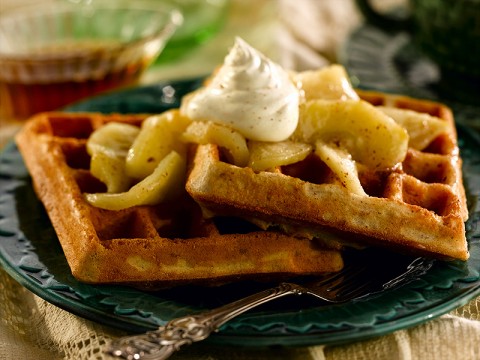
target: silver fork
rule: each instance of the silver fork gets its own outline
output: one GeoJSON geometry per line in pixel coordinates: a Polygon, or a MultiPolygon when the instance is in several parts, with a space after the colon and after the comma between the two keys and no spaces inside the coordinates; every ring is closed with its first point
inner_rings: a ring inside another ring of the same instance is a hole
{"type": "Polygon", "coordinates": [[[126,359],[161,360],[169,357],[183,346],[206,339],[213,332],[218,331],[220,327],[228,321],[245,312],[267,302],[289,295],[311,295],[329,303],[343,303],[368,297],[386,290],[396,288],[421,276],[432,266],[432,261],[421,258],[416,258],[405,267],[402,272],[386,280],[378,279],[378,269],[372,270],[372,266],[366,262],[348,265],[340,272],[324,276],[311,282],[303,284],[284,282],[272,288],[261,291],[257,293],[206,312],[177,318],[170,321],[156,330],[137,335],[122,337],[112,342],[106,352],[115,357],[126,359]]]}

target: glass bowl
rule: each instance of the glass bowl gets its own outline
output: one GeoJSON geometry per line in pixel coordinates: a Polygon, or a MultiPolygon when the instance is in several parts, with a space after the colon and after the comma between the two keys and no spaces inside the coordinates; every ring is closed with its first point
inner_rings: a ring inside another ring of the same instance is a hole
{"type": "Polygon", "coordinates": [[[26,118],[37,112],[53,110],[85,97],[111,89],[134,84],[147,67],[156,59],[178,27],[183,23],[183,17],[180,11],[160,1],[96,0],[61,1],[57,0],[18,8],[2,13],[0,19],[0,118],[26,118]]]}
{"type": "Polygon", "coordinates": [[[185,20],[183,26],[178,29],[172,37],[161,56],[157,59],[156,63],[161,64],[177,60],[181,58],[193,49],[213,37],[224,26],[229,15],[230,7],[230,0],[169,0],[172,4],[180,10],[185,20]]]}

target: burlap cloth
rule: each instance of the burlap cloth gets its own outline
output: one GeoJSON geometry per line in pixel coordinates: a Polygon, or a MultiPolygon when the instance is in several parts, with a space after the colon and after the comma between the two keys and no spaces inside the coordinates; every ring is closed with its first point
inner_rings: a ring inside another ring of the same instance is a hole
{"type": "MultiPolygon", "coordinates": [[[[231,15],[224,31],[192,56],[194,61],[187,59],[150,71],[144,79],[146,83],[165,78],[187,77],[205,73],[215,64],[222,60],[226,49],[232,42],[232,34],[240,35],[255,46],[287,67],[300,70],[318,67],[335,61],[336,48],[352,28],[357,25],[360,18],[351,0],[283,0],[279,1],[261,0],[237,1],[233,0],[231,15]],[[281,34],[272,39],[272,30],[281,34]]],[[[240,360],[286,359],[319,360],[327,359],[356,360],[370,359],[401,360],[480,360],[480,296],[467,304],[445,315],[421,325],[369,340],[346,345],[326,347],[322,346],[279,349],[256,349],[244,350],[226,347],[215,347],[200,343],[184,349],[181,353],[175,354],[171,359],[240,360]]],[[[0,360],[108,359],[103,350],[110,339],[123,335],[122,332],[76,316],[45,301],[24,288],[0,268],[0,360]]],[[[0,127],[0,147],[14,132],[15,126],[3,122],[0,127]]],[[[13,0],[0,0],[3,5],[13,0]]]]}

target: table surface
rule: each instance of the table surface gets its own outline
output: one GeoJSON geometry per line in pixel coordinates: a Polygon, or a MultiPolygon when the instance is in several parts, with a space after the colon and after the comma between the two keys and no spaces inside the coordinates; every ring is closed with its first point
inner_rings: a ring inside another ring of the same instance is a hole
{"type": "MultiPolygon", "coordinates": [[[[278,2],[272,0],[246,1],[232,0],[229,18],[224,28],[208,42],[192,50],[190,54],[174,62],[152,67],[141,80],[141,84],[149,84],[166,79],[172,80],[208,74],[222,61],[235,36],[238,35],[276,61],[296,69],[325,64],[335,60],[332,50],[342,42],[345,36],[360,20],[350,0],[334,1],[317,2],[305,0],[303,10],[296,1],[285,0],[278,2]],[[318,9],[322,6],[324,24],[315,30],[329,40],[322,45],[309,43],[309,39],[299,38],[302,34],[296,33],[285,17],[285,10],[297,9],[298,13],[291,16],[305,16],[309,9],[318,9]],[[278,45],[278,30],[281,34],[294,33],[284,44],[278,45]],[[295,54],[285,55],[285,49],[294,50],[295,54]],[[284,13],[279,11],[278,4],[283,7],[284,13]]],[[[480,297],[452,312],[424,324],[358,343],[327,347],[321,346],[295,348],[255,349],[237,349],[196,344],[173,356],[172,359],[311,359],[436,359],[480,359],[480,297]]],[[[25,289],[0,268],[0,359],[108,359],[102,351],[110,339],[123,335],[121,331],[80,318],[47,302],[25,289]]],[[[22,122],[0,119],[0,148],[4,146],[21,126],[22,122]]],[[[12,0],[2,0],[2,9],[10,4],[12,0]]]]}

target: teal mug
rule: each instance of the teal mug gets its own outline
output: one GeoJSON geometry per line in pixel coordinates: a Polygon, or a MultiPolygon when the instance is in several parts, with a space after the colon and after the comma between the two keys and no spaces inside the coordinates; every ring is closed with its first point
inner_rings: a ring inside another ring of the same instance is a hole
{"type": "Polygon", "coordinates": [[[450,77],[455,76],[468,77],[480,82],[480,0],[408,0],[409,14],[404,18],[399,18],[389,14],[377,11],[368,0],[356,0],[357,6],[368,22],[386,31],[396,31],[403,30],[410,33],[415,45],[429,58],[440,67],[441,71],[450,77]]]}

